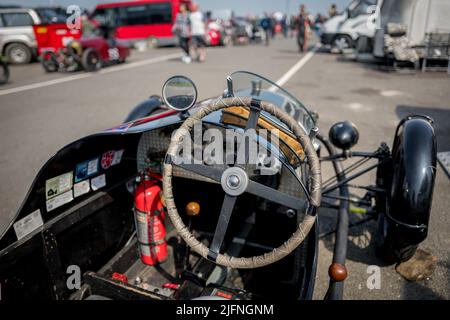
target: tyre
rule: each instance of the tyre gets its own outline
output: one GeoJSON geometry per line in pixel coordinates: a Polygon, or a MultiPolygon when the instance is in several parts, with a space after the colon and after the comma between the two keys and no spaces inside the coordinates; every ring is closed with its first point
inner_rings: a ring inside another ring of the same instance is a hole
{"type": "Polygon", "coordinates": [[[52,73],[58,71],[58,64],[55,53],[51,52],[47,52],[49,53],[44,53],[42,56],[42,65],[45,71],[49,73],[52,73]]]}
{"type": "Polygon", "coordinates": [[[88,48],[83,52],[82,57],[82,65],[84,69],[85,70],[89,72],[95,71],[101,68],[101,61],[99,53],[94,49],[92,48],[88,48]]]}
{"type": "Polygon", "coordinates": [[[7,46],[5,53],[10,63],[17,64],[26,64],[30,62],[32,58],[32,54],[31,49],[27,46],[23,44],[19,43],[12,43],[7,46]]]}
{"type": "Polygon", "coordinates": [[[335,47],[342,51],[353,48],[354,47],[354,43],[351,37],[347,35],[337,35],[334,40],[333,43],[335,47]]]}
{"type": "Polygon", "coordinates": [[[6,84],[8,82],[9,78],[9,69],[8,65],[4,62],[0,61],[0,85],[6,84]]]}

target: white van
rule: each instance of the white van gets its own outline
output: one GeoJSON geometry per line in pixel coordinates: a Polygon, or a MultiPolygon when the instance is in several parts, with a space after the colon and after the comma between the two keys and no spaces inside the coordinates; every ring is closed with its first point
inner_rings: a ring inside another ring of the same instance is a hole
{"type": "Polygon", "coordinates": [[[355,47],[358,40],[361,36],[371,38],[375,37],[377,13],[380,11],[376,9],[379,1],[377,0],[353,0],[342,13],[331,18],[325,22],[322,28],[321,40],[322,44],[335,46],[342,50],[355,47]]]}

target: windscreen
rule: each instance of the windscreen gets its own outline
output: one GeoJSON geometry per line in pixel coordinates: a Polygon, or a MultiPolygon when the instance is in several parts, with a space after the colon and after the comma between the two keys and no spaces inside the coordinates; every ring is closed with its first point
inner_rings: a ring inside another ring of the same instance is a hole
{"type": "MultiPolygon", "coordinates": [[[[297,99],[287,91],[273,82],[259,75],[249,72],[243,71],[239,71],[230,75],[232,82],[234,96],[250,96],[257,99],[269,102],[281,108],[295,119],[304,129],[308,134],[315,125],[314,120],[307,108],[297,99]]],[[[272,120],[279,122],[276,118],[272,120]]]]}

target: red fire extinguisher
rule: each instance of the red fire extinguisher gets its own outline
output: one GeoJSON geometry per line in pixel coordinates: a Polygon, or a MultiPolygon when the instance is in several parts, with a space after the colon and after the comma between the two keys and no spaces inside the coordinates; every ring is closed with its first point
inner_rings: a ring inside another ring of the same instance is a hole
{"type": "Polygon", "coordinates": [[[140,254],[142,262],[148,265],[154,265],[164,261],[167,257],[167,244],[165,240],[166,231],[164,221],[164,207],[160,197],[161,188],[154,179],[145,176],[139,183],[135,191],[135,221],[138,241],[140,250],[140,254]]]}

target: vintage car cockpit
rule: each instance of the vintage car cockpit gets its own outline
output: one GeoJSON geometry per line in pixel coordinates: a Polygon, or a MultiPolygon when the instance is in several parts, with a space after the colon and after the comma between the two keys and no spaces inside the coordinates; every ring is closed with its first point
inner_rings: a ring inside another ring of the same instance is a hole
{"type": "Polygon", "coordinates": [[[271,108],[279,109],[301,131],[302,137],[308,137],[314,126],[314,120],[305,107],[286,91],[270,81],[252,73],[238,72],[227,77],[227,89],[222,96],[196,103],[196,91],[190,95],[190,83],[182,77],[175,77],[164,86],[163,99],[173,109],[161,108],[157,113],[75,141],[55,154],[40,171],[17,215],[1,238],[0,247],[1,275],[9,281],[2,285],[4,297],[76,299],[193,299],[212,296],[229,299],[280,298],[296,299],[312,297],[317,247],[317,227],[311,222],[300,244],[270,263],[255,265],[234,268],[220,263],[220,257],[229,259],[229,264],[240,262],[232,257],[262,257],[285,244],[290,235],[295,234],[305,219],[311,190],[309,155],[293,130],[271,108]],[[195,146],[206,149],[211,141],[224,147],[224,154],[212,156],[225,160],[221,165],[207,158],[200,159],[210,174],[216,167],[227,174],[228,181],[222,182],[194,168],[172,165],[168,152],[173,142],[174,133],[200,110],[223,102],[222,107],[205,115],[200,124],[200,135],[210,129],[216,136],[195,141],[195,132],[189,133],[195,146]],[[158,214],[164,228],[164,236],[156,241],[147,234],[147,243],[141,238],[144,229],[156,237],[159,230],[139,228],[138,201],[140,188],[144,193],[144,212],[147,208],[145,201],[156,201],[158,214]],[[239,136],[245,136],[248,123],[253,121],[255,135],[247,138],[256,140],[258,147],[255,163],[248,163],[238,166],[234,163],[241,153],[239,136]],[[172,199],[182,223],[196,241],[207,247],[215,244],[217,248],[203,256],[187,243],[175,226],[167,211],[172,199]],[[233,199],[232,215],[219,241],[215,235],[219,231],[227,195],[233,199]],[[172,197],[167,198],[165,182],[169,165],[172,197]],[[150,262],[142,258],[146,249],[158,251],[150,262]],[[248,187],[233,187],[247,178],[248,187]],[[253,106],[261,104],[255,120],[253,106]],[[277,139],[266,135],[277,130],[277,139]],[[70,277],[79,272],[79,282],[70,277]],[[230,129],[235,136],[227,136],[230,129]],[[228,189],[224,200],[224,187],[228,189]],[[234,147],[229,151],[226,145],[234,147]]]}

